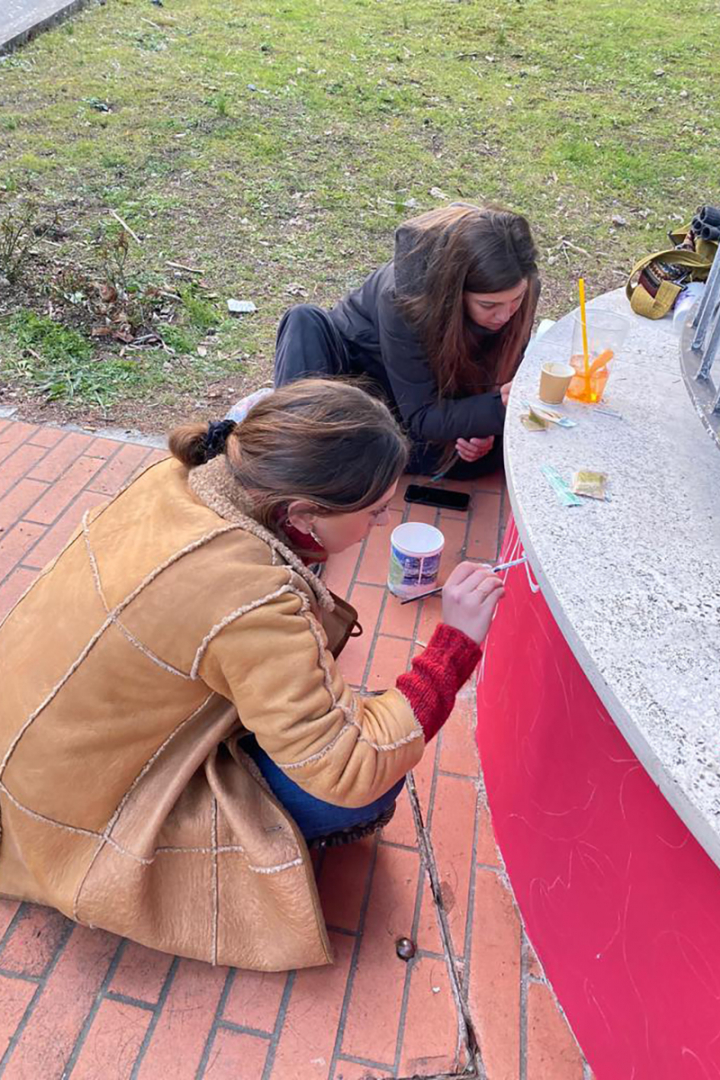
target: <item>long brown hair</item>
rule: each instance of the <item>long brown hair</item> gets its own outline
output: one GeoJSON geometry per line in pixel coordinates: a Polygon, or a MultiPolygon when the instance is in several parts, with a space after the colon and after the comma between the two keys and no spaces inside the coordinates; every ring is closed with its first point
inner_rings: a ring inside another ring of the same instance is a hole
{"type": "Polygon", "coordinates": [[[337,380],[308,379],[286,385],[258,401],[239,424],[191,424],[176,429],[168,436],[171,453],[190,469],[218,453],[225,453],[229,470],[240,487],[250,496],[256,520],[271,528],[277,524],[280,511],[291,501],[303,500],[312,504],[320,514],[350,513],[378,502],[404,471],[408,458],[408,442],[386,405],[357,386],[337,380]]]}
{"type": "Polygon", "coordinates": [[[396,302],[402,315],[414,328],[425,345],[441,396],[476,392],[501,385],[513,378],[530,333],[539,294],[535,247],[527,219],[509,211],[465,205],[455,205],[426,213],[407,222],[405,228],[417,233],[417,243],[409,254],[425,272],[419,274],[419,291],[397,297],[396,302]],[[528,280],[528,287],[518,311],[498,333],[489,337],[480,366],[475,356],[477,350],[465,312],[463,292],[492,293],[513,289],[524,279],[528,280]]]}

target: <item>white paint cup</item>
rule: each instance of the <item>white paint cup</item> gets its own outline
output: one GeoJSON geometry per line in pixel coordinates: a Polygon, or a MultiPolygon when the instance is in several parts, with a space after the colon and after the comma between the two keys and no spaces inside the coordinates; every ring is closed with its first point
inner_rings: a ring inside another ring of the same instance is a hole
{"type": "Polygon", "coordinates": [[[441,558],[445,540],[442,532],[433,526],[419,522],[406,522],[396,527],[391,534],[391,551],[388,581],[388,588],[395,595],[402,598],[411,597],[433,588],[437,582],[441,558]]]}

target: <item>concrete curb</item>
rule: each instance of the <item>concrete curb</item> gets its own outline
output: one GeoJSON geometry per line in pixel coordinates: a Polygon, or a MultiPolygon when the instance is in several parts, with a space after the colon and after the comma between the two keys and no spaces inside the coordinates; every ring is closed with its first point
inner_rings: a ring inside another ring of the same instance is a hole
{"type": "Polygon", "coordinates": [[[39,33],[56,25],[88,4],[90,0],[9,0],[9,6],[0,16],[0,56],[11,52],[39,33]]]}

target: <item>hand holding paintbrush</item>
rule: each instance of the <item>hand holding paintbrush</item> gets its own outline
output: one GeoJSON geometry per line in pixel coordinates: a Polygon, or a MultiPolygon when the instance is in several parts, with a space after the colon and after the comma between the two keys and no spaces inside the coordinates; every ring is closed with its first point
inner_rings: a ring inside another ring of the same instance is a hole
{"type": "Polygon", "coordinates": [[[463,562],[458,565],[450,575],[443,589],[443,601],[442,620],[445,625],[458,629],[478,644],[482,643],[488,632],[497,604],[504,594],[502,580],[493,574],[490,569],[475,563],[463,562]]]}
{"type": "MultiPolygon", "coordinates": [[[[492,568],[484,564],[466,562],[459,565],[472,566],[482,568],[488,574],[494,575],[502,571],[518,565],[523,564],[526,560],[526,554],[521,557],[511,561],[499,564],[492,568]]],[[[445,586],[440,586],[415,596],[401,600],[401,605],[411,603],[443,592],[445,586]]],[[[452,577],[451,573],[448,584],[452,577]]]]}

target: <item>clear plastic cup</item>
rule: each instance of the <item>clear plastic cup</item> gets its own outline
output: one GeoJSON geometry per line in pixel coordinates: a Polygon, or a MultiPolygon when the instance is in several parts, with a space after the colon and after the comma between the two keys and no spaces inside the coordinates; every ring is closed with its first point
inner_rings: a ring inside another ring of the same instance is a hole
{"type": "Polygon", "coordinates": [[[585,370],[581,317],[579,309],[573,313],[572,353],[569,362],[577,373],[568,386],[567,397],[587,403],[596,403],[601,401],[609,378],[611,367],[620,352],[630,330],[631,323],[628,317],[619,313],[600,308],[588,307],[586,314],[589,360],[587,374],[585,370]]]}

